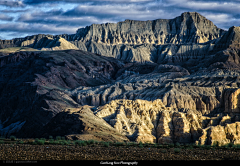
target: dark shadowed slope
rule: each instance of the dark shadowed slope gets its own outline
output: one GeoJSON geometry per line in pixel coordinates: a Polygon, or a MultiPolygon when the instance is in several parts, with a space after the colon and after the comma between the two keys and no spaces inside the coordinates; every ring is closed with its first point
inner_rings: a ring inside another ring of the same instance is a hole
{"type": "Polygon", "coordinates": [[[95,54],[83,51],[69,50],[70,51],[36,52],[21,52],[0,58],[0,106],[1,104],[0,119],[1,123],[0,128],[1,135],[10,136],[8,135],[15,134],[20,137],[32,137],[39,136],[39,130],[51,120],[58,113],[67,108],[75,108],[81,106],[67,95],[65,95],[64,90],[69,90],[81,86],[93,86],[111,83],[118,69],[122,67],[123,63],[113,58],[101,57],[95,54]]]}

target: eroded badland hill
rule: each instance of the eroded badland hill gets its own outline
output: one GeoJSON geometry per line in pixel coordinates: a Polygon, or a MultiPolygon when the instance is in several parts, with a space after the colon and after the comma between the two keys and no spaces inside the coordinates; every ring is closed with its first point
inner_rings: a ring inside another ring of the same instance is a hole
{"type": "Polygon", "coordinates": [[[201,144],[213,144],[217,142],[221,145],[231,143],[236,144],[240,143],[240,57],[240,27],[230,27],[227,32],[215,26],[210,20],[199,14],[187,12],[176,18],[167,20],[140,21],[128,20],[117,23],[95,24],[79,29],[76,34],[55,36],[47,35],[38,35],[10,40],[0,41],[1,54],[0,59],[0,136],[7,136],[14,135],[25,138],[56,136],[64,136],[70,139],[90,139],[108,141],[126,141],[169,143],[193,143],[197,141],[201,144]]]}

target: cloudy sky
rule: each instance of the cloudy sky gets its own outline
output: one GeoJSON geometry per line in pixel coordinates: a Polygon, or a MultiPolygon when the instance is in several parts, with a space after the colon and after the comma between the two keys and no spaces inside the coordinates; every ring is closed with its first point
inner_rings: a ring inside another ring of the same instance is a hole
{"type": "Polygon", "coordinates": [[[180,15],[184,12],[198,12],[210,20],[220,28],[227,29],[232,26],[240,26],[240,0],[0,0],[0,39],[10,39],[20,37],[24,37],[28,35],[38,34],[42,33],[47,34],[71,34],[75,33],[77,29],[95,23],[118,22],[126,19],[141,20],[167,19],[174,18],[180,15]]]}

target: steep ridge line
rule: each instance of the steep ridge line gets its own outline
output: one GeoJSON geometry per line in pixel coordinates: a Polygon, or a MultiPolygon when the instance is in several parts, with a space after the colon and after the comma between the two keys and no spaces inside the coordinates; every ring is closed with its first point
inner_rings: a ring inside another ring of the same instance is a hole
{"type": "Polygon", "coordinates": [[[186,12],[173,19],[161,19],[150,21],[143,21],[127,20],[123,22],[116,23],[96,24],[79,29],[76,34],[68,35],[66,34],[53,36],[51,35],[42,35],[42,34],[31,36],[25,38],[2,41],[0,41],[0,48],[22,46],[31,47],[37,49],[57,50],[60,49],[78,49],[95,53],[105,56],[113,57],[130,62],[153,62],[158,63],[179,62],[184,61],[180,59],[194,59],[194,57],[199,56],[202,58],[210,51],[211,51],[215,44],[225,33],[225,31],[217,27],[209,20],[208,20],[203,16],[195,12],[186,12]],[[59,41],[59,38],[63,38],[67,41],[59,41]],[[65,46],[59,47],[59,43],[65,46]]]}

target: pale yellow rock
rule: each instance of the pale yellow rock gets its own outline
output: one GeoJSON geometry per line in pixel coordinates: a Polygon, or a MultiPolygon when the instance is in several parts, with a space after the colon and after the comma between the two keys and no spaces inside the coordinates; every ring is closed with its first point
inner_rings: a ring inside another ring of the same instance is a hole
{"type": "Polygon", "coordinates": [[[240,96],[240,89],[236,88],[237,89],[232,89],[226,90],[225,95],[224,93],[225,101],[225,112],[230,113],[236,113],[238,112],[239,114],[240,110],[240,100],[239,102],[240,96]]]}
{"type": "Polygon", "coordinates": [[[220,125],[224,126],[225,124],[230,123],[231,123],[231,118],[228,114],[227,116],[223,116],[219,124],[220,125]]]}
{"type": "Polygon", "coordinates": [[[24,41],[21,43],[21,47],[32,46],[30,45],[34,44],[35,40],[33,39],[24,41]]]}
{"type": "Polygon", "coordinates": [[[220,146],[230,143],[230,141],[231,140],[227,139],[226,134],[224,128],[224,126],[216,125],[218,126],[211,126],[203,130],[202,135],[199,139],[202,145],[206,144],[213,145],[217,143],[220,146]]]}
{"type": "Polygon", "coordinates": [[[59,50],[63,50],[74,49],[78,50],[78,48],[73,44],[69,42],[63,38],[59,37],[59,38],[53,40],[52,38],[49,38],[49,40],[52,40],[47,47],[42,48],[41,50],[44,51],[48,51],[59,50]]]}
{"type": "Polygon", "coordinates": [[[235,144],[239,144],[240,140],[240,122],[234,122],[236,123],[226,124],[226,125],[224,129],[226,134],[226,138],[227,138],[232,142],[235,144]]]}
{"type": "Polygon", "coordinates": [[[201,129],[201,119],[196,115],[189,113],[184,113],[173,111],[168,107],[168,108],[165,107],[160,99],[150,101],[138,99],[134,101],[130,100],[121,99],[119,100],[113,100],[109,103],[103,106],[98,108],[95,115],[104,119],[113,127],[119,132],[124,135],[138,142],[154,142],[163,143],[184,142],[188,142],[195,141],[201,135],[197,132],[201,129]],[[194,138],[194,140],[191,139],[194,138]]]}
{"type": "Polygon", "coordinates": [[[159,120],[158,126],[157,127],[157,131],[158,143],[164,144],[162,143],[170,143],[174,142],[172,140],[172,136],[173,126],[171,122],[171,119],[172,113],[167,111],[163,111],[162,113],[161,111],[161,116],[159,120]]]}
{"type": "Polygon", "coordinates": [[[135,141],[139,143],[139,142],[146,143],[151,143],[156,142],[156,137],[152,136],[154,135],[145,134],[143,135],[138,135],[135,141]]]}
{"type": "MultiPolygon", "coordinates": [[[[224,145],[230,143],[230,142],[236,144],[240,143],[240,122],[232,122],[232,117],[228,115],[219,114],[219,116],[212,117],[202,116],[200,112],[192,110],[187,110],[184,112],[179,112],[177,108],[166,107],[160,99],[149,101],[140,99],[134,100],[118,99],[120,100],[112,100],[111,102],[100,107],[96,110],[95,115],[102,118],[120,133],[137,142],[157,142],[161,144],[166,143],[192,143],[197,141],[202,145],[206,144],[213,145],[213,144],[224,145]]],[[[240,119],[236,116],[234,119],[240,119]]]]}

